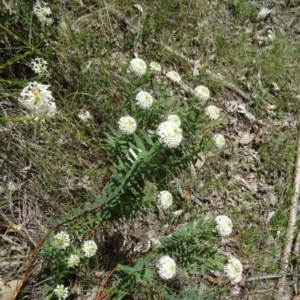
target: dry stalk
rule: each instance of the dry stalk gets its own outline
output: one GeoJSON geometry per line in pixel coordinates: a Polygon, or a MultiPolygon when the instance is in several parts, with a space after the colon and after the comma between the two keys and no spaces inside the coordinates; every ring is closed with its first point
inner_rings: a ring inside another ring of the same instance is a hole
{"type": "MultiPolygon", "coordinates": [[[[289,257],[291,253],[292,244],[295,232],[296,226],[296,222],[298,202],[298,198],[300,191],[300,130],[299,128],[298,137],[298,145],[296,162],[295,166],[294,185],[294,194],[291,200],[291,206],[289,218],[288,227],[286,235],[286,242],[283,248],[281,259],[280,268],[281,269],[280,274],[283,276],[277,280],[276,289],[282,294],[288,269],[288,263],[289,257]]],[[[298,124],[300,124],[299,122],[298,120],[298,124]]]]}

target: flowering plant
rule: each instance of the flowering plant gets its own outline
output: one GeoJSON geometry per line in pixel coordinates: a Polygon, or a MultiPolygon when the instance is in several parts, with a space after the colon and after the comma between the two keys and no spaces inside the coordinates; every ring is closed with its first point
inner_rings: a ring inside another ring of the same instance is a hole
{"type": "Polygon", "coordinates": [[[47,89],[49,89],[49,85],[40,84],[36,82],[30,82],[21,92],[19,102],[25,106],[30,112],[33,117],[40,120],[49,119],[53,117],[56,113],[57,109],[52,94],[53,93],[47,89]]]}

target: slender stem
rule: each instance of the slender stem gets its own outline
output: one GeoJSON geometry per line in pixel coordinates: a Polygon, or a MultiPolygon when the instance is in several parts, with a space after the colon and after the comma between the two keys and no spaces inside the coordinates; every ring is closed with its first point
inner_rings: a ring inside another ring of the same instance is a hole
{"type": "MultiPolygon", "coordinates": [[[[298,143],[297,156],[295,165],[294,186],[294,194],[291,200],[291,206],[289,218],[288,227],[286,234],[286,242],[283,248],[280,266],[281,272],[279,273],[283,276],[277,282],[276,288],[280,293],[284,291],[283,290],[285,283],[285,279],[288,269],[288,262],[291,251],[294,235],[295,235],[297,214],[298,202],[298,198],[300,191],[300,129],[299,127],[298,139],[298,143]]],[[[299,119],[297,124],[300,124],[299,119]]]]}

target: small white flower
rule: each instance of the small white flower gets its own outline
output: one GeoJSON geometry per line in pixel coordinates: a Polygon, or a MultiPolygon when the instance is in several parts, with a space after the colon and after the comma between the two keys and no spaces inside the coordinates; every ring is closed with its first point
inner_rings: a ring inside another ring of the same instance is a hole
{"type": "Polygon", "coordinates": [[[222,148],[224,147],[226,143],[225,140],[224,136],[221,134],[215,134],[213,137],[213,139],[217,147],[221,149],[222,148]]]}
{"type": "Polygon", "coordinates": [[[54,236],[54,241],[55,245],[58,249],[63,250],[67,248],[70,244],[70,238],[69,234],[63,231],[62,231],[58,233],[54,236]]]}
{"type": "Polygon", "coordinates": [[[163,191],[159,192],[159,193],[157,197],[158,199],[158,205],[164,209],[168,209],[172,204],[173,202],[173,198],[171,193],[167,191],[163,191]]]}
{"type": "Polygon", "coordinates": [[[87,257],[91,257],[94,256],[97,250],[97,248],[98,248],[96,243],[92,240],[87,240],[89,241],[85,241],[83,245],[82,251],[83,251],[85,256],[87,257]]]}
{"type": "Polygon", "coordinates": [[[173,122],[167,121],[160,124],[157,130],[157,134],[159,135],[159,141],[163,143],[168,147],[170,148],[174,148],[178,147],[182,140],[183,139],[182,132],[181,128],[176,124],[173,122]]]}
{"type": "Polygon", "coordinates": [[[53,19],[49,17],[52,13],[50,7],[49,9],[48,4],[42,1],[37,0],[33,8],[33,11],[34,13],[42,24],[49,25],[50,25],[53,23],[53,19]]]}
{"type": "Polygon", "coordinates": [[[118,122],[119,126],[119,129],[125,134],[129,135],[134,133],[137,127],[137,123],[136,123],[135,119],[129,116],[123,116],[125,117],[121,117],[118,122]]]}
{"type": "Polygon", "coordinates": [[[243,268],[241,262],[237,259],[233,257],[231,258],[230,258],[228,262],[224,267],[224,272],[227,277],[232,281],[233,281],[239,277],[240,277],[243,271],[243,268]]]}
{"type": "Polygon", "coordinates": [[[162,69],[160,64],[156,62],[151,62],[149,66],[150,67],[150,71],[153,72],[161,72],[162,69]]]}
{"type": "Polygon", "coordinates": [[[217,224],[217,226],[216,226],[219,233],[222,237],[226,237],[230,235],[232,231],[233,227],[233,224],[230,218],[224,215],[220,215],[216,217],[215,220],[217,224]]]}
{"type": "Polygon", "coordinates": [[[208,88],[204,86],[200,85],[201,86],[197,86],[194,91],[195,91],[196,96],[197,96],[200,101],[205,101],[209,99],[210,97],[210,92],[208,88]]]}
{"type": "Polygon", "coordinates": [[[175,82],[179,83],[181,80],[181,78],[179,74],[177,73],[179,72],[173,71],[169,71],[166,75],[166,77],[175,82]]]}
{"type": "Polygon", "coordinates": [[[181,126],[181,122],[180,118],[176,115],[169,115],[167,119],[167,121],[173,122],[174,123],[179,127],[181,126]]]}
{"type": "Polygon", "coordinates": [[[140,91],[136,96],[136,102],[139,107],[143,109],[148,109],[152,106],[153,102],[153,97],[149,93],[144,91],[140,91]]]}
{"type": "Polygon", "coordinates": [[[65,289],[64,285],[57,285],[55,289],[54,288],[54,293],[58,298],[59,300],[66,299],[68,296],[69,292],[69,288],[67,286],[65,289]]]}
{"type": "Polygon", "coordinates": [[[52,92],[48,90],[49,85],[40,84],[36,82],[30,82],[22,91],[20,95],[19,101],[30,111],[31,115],[38,119],[48,119],[53,117],[57,111],[54,99],[52,96],[52,92]]]}
{"type": "Polygon", "coordinates": [[[48,62],[43,59],[43,58],[38,57],[36,58],[31,60],[31,63],[29,65],[34,72],[39,75],[46,75],[48,78],[50,75],[48,68],[48,62]]]}
{"type": "Polygon", "coordinates": [[[145,61],[139,58],[135,58],[131,60],[129,64],[128,71],[133,73],[137,76],[140,77],[146,74],[147,68],[145,61]]]}
{"type": "Polygon", "coordinates": [[[168,256],[163,256],[159,261],[157,264],[158,272],[159,276],[162,278],[167,280],[173,278],[176,272],[176,265],[174,260],[168,256]]]}
{"type": "MultiPolygon", "coordinates": [[[[132,156],[131,157],[130,156],[130,155],[127,155],[128,160],[133,163],[134,163],[134,161],[135,160],[136,160],[138,154],[136,154],[136,153],[132,148],[128,148],[130,149],[128,150],[131,155],[132,156]],[[133,157],[134,159],[134,160],[132,158],[130,158],[133,157]]],[[[137,148],[136,150],[140,153],[141,151],[142,153],[142,150],[137,148]]]]}
{"type": "Polygon", "coordinates": [[[86,122],[91,119],[92,119],[92,117],[89,111],[85,110],[84,112],[83,108],[78,115],[79,119],[80,119],[84,122],[86,122]]]}
{"type": "Polygon", "coordinates": [[[220,111],[219,110],[216,106],[212,105],[208,105],[210,106],[207,106],[205,110],[205,114],[211,118],[209,119],[216,120],[218,119],[220,115],[220,111]]]}
{"type": "Polygon", "coordinates": [[[79,265],[80,259],[78,255],[72,254],[71,254],[68,260],[68,266],[69,268],[73,268],[79,265]]]}

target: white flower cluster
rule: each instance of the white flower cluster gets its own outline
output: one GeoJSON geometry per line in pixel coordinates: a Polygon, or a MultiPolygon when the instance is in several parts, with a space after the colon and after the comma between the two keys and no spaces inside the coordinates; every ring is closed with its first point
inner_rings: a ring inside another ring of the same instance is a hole
{"type": "Polygon", "coordinates": [[[173,122],[174,123],[178,126],[180,127],[181,126],[181,122],[180,118],[176,115],[169,115],[167,119],[167,121],[173,122]]]}
{"type": "Polygon", "coordinates": [[[161,65],[159,63],[155,62],[151,62],[149,66],[150,67],[150,71],[153,72],[161,72],[162,70],[161,65]]]}
{"type": "Polygon", "coordinates": [[[72,253],[68,259],[68,266],[69,268],[73,268],[79,265],[80,261],[80,259],[78,255],[73,254],[72,253]]]}
{"type": "Polygon", "coordinates": [[[159,261],[157,264],[158,272],[159,276],[162,278],[167,280],[173,278],[176,272],[176,265],[174,260],[168,256],[163,256],[159,261]]]}
{"type": "Polygon", "coordinates": [[[136,102],[139,107],[143,109],[148,109],[152,106],[153,102],[153,99],[152,95],[145,91],[140,91],[136,96],[136,102]]]}
{"type": "MultiPolygon", "coordinates": [[[[134,162],[136,159],[138,154],[136,154],[136,152],[131,148],[129,148],[128,153],[129,151],[130,155],[129,154],[127,155],[126,156],[129,161],[133,163],[134,163],[134,162]],[[131,158],[132,157],[133,157],[133,159],[131,158]],[[131,157],[130,156],[131,155],[131,157]]],[[[138,153],[142,152],[142,150],[137,148],[138,153]]]]}
{"type": "Polygon", "coordinates": [[[49,25],[50,25],[53,23],[53,19],[50,17],[52,13],[50,7],[49,9],[48,4],[42,1],[37,0],[33,8],[33,11],[34,13],[42,24],[49,25]]]}
{"type": "Polygon", "coordinates": [[[165,209],[169,208],[172,204],[173,202],[173,198],[171,193],[167,191],[163,191],[159,192],[159,193],[157,197],[158,199],[158,205],[164,209],[165,209]]]}
{"type": "Polygon", "coordinates": [[[29,65],[34,72],[39,75],[44,75],[48,77],[50,76],[50,73],[48,67],[48,62],[43,59],[43,58],[38,57],[36,58],[31,60],[31,63],[29,65]]]}
{"type": "Polygon", "coordinates": [[[82,108],[82,111],[81,109],[78,115],[79,119],[83,121],[83,122],[87,122],[87,121],[92,119],[92,117],[89,111],[85,110],[85,112],[82,108]]]}
{"type": "Polygon", "coordinates": [[[210,97],[210,92],[208,88],[204,86],[200,85],[201,86],[197,86],[194,91],[195,91],[196,96],[197,96],[200,101],[205,101],[209,99],[210,97]]]}
{"type": "Polygon", "coordinates": [[[68,296],[69,292],[69,288],[67,286],[65,289],[64,285],[57,285],[55,289],[54,288],[54,293],[58,298],[59,300],[66,299],[68,296]]]}
{"type": "Polygon", "coordinates": [[[55,245],[58,249],[63,250],[67,248],[70,244],[70,235],[64,231],[62,231],[58,233],[54,236],[54,241],[55,245]]]}
{"type": "Polygon", "coordinates": [[[83,251],[85,256],[87,257],[91,257],[94,256],[98,248],[96,243],[92,240],[87,240],[89,241],[85,241],[83,245],[82,250],[83,251]]]}
{"type": "Polygon", "coordinates": [[[147,68],[145,61],[139,58],[135,58],[131,60],[129,64],[128,71],[130,73],[134,73],[136,76],[141,77],[146,74],[147,68]]]}
{"type": "Polygon", "coordinates": [[[216,226],[219,233],[222,237],[226,237],[230,235],[232,231],[233,227],[233,224],[230,218],[224,215],[220,215],[216,217],[215,220],[217,224],[217,226],[216,226]]]}
{"type": "Polygon", "coordinates": [[[174,82],[179,83],[181,80],[181,78],[178,72],[174,71],[169,71],[166,75],[166,77],[173,81],[174,82]]]}
{"type": "Polygon", "coordinates": [[[52,96],[52,92],[48,90],[49,85],[40,84],[36,82],[30,82],[22,91],[20,95],[19,101],[30,111],[31,115],[38,119],[42,120],[52,118],[55,114],[57,110],[54,100],[52,96]]]}
{"type": "Polygon", "coordinates": [[[135,119],[129,116],[123,116],[125,117],[121,117],[118,122],[119,126],[119,128],[124,134],[129,135],[134,133],[137,127],[137,123],[136,123],[135,119]]]}
{"type": "Polygon", "coordinates": [[[157,134],[159,135],[159,140],[170,148],[174,148],[178,147],[181,142],[183,138],[182,134],[182,130],[176,123],[169,121],[167,121],[160,124],[157,130],[157,134]]]}
{"type": "Polygon", "coordinates": [[[233,257],[231,258],[230,258],[228,262],[224,267],[224,272],[227,277],[232,281],[236,280],[238,278],[242,275],[243,269],[241,262],[237,259],[233,257]]]}
{"type": "Polygon", "coordinates": [[[224,147],[226,143],[225,140],[224,136],[221,134],[215,134],[213,137],[213,139],[215,143],[216,146],[221,149],[222,148],[224,147]]]}
{"type": "Polygon", "coordinates": [[[216,120],[218,119],[220,115],[220,111],[219,110],[216,106],[212,105],[208,105],[210,106],[207,106],[205,110],[205,114],[212,120],[216,120]]]}

